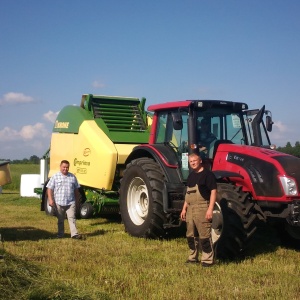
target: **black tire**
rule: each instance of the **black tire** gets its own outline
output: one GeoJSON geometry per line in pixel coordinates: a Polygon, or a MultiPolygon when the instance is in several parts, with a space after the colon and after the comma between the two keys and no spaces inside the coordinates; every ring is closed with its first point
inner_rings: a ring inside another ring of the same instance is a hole
{"type": "Polygon", "coordinates": [[[79,197],[80,198],[76,199],[76,218],[80,218],[81,216],[81,209],[83,204],[85,203],[86,199],[85,193],[83,188],[81,186],[79,189],[79,197]]]}
{"type": "Polygon", "coordinates": [[[133,236],[148,238],[164,238],[165,232],[163,225],[167,219],[163,211],[163,197],[164,177],[159,165],[152,159],[147,158],[142,158],[131,161],[126,167],[121,181],[120,192],[120,211],[126,232],[133,236]]]}
{"type": "Polygon", "coordinates": [[[254,204],[251,200],[251,195],[242,191],[241,187],[237,187],[233,185],[224,183],[218,183],[217,196],[217,202],[215,207],[212,225],[212,237],[215,247],[217,257],[225,259],[233,259],[239,257],[247,247],[250,239],[252,238],[257,228],[257,224],[256,211],[254,207],[254,204]]]}
{"type": "Polygon", "coordinates": [[[86,202],[82,204],[80,210],[80,217],[83,219],[87,219],[92,217],[94,212],[94,209],[91,203],[90,202],[86,202]]]}
{"type": "Polygon", "coordinates": [[[300,249],[300,227],[298,226],[293,226],[289,224],[285,219],[283,222],[279,222],[276,226],[277,231],[282,245],[286,247],[300,249]]]}

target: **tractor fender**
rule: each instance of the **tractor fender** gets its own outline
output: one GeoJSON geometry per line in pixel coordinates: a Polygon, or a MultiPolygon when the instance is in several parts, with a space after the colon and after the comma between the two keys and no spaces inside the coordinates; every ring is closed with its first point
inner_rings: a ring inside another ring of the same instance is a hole
{"type": "Polygon", "coordinates": [[[140,145],[135,147],[127,158],[125,164],[126,165],[135,159],[146,157],[154,159],[154,161],[158,163],[162,170],[164,174],[166,182],[171,183],[176,185],[179,184],[181,185],[183,182],[182,176],[180,171],[180,167],[177,156],[173,149],[169,147],[165,144],[146,144],[140,145]]]}
{"type": "Polygon", "coordinates": [[[125,163],[128,164],[132,161],[136,159],[149,158],[153,159],[159,166],[164,177],[163,187],[161,193],[162,193],[163,207],[164,212],[167,213],[170,209],[169,204],[168,193],[175,193],[184,195],[185,190],[185,186],[180,169],[180,165],[176,154],[173,149],[168,146],[164,144],[159,144],[151,145],[142,145],[135,147],[131,153],[128,157],[125,163]]]}

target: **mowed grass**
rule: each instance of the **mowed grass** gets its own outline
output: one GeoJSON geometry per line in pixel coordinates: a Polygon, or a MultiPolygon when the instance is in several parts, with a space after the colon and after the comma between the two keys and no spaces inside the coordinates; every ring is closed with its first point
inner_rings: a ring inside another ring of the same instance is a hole
{"type": "Polygon", "coordinates": [[[40,210],[40,201],[36,198],[21,198],[18,191],[4,188],[0,198],[0,231],[2,239],[0,254],[5,257],[0,259],[0,299],[154,299],[183,299],[299,299],[300,291],[300,283],[299,251],[294,248],[285,248],[281,246],[275,231],[267,225],[259,229],[245,257],[234,261],[218,261],[213,268],[203,268],[197,265],[185,265],[188,251],[183,229],[178,233],[172,231],[168,240],[151,240],[131,237],[125,232],[120,217],[108,218],[96,218],[77,221],[79,231],[86,236],[86,240],[72,240],[69,236],[69,228],[66,220],[66,239],[56,239],[56,218],[47,216],[40,210]]]}

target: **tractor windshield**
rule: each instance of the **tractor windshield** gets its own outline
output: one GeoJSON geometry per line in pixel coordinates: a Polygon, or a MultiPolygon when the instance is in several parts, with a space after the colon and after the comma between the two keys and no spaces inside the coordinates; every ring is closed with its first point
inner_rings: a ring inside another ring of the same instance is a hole
{"type": "Polygon", "coordinates": [[[224,142],[242,145],[251,145],[267,147],[270,145],[270,142],[265,125],[262,118],[264,114],[264,110],[251,110],[236,112],[232,112],[231,108],[224,107],[222,108],[213,108],[213,110],[198,111],[196,121],[196,137],[198,145],[205,147],[207,152],[207,157],[212,159],[214,151],[214,143],[218,140],[223,140],[224,142]]]}

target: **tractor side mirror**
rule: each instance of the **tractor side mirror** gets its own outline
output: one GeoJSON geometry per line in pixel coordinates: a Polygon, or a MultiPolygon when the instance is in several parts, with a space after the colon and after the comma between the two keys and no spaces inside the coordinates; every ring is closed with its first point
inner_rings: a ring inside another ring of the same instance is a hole
{"type": "Polygon", "coordinates": [[[272,130],[272,125],[275,123],[272,121],[272,117],[269,115],[267,115],[266,118],[266,127],[267,131],[271,132],[272,130]]]}
{"type": "Polygon", "coordinates": [[[176,112],[177,113],[173,112],[172,114],[173,126],[174,130],[182,130],[183,126],[183,123],[181,114],[176,112]]]}

